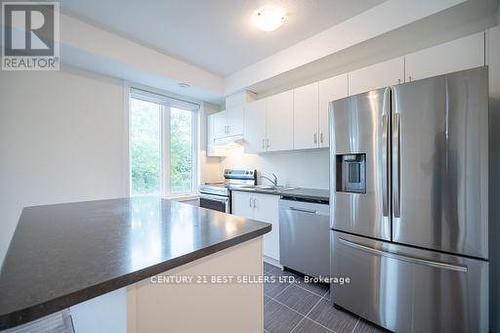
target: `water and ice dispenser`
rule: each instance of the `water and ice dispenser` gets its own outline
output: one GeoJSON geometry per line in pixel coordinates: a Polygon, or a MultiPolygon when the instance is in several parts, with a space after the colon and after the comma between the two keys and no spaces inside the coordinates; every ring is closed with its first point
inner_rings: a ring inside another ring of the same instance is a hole
{"type": "Polygon", "coordinates": [[[357,154],[346,154],[336,155],[336,174],[337,172],[336,192],[361,193],[366,193],[366,154],[362,153],[357,154]]]}

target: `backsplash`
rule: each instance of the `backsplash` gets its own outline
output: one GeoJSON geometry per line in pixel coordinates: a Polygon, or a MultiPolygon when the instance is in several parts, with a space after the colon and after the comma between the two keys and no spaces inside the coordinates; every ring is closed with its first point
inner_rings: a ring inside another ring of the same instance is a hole
{"type": "Polygon", "coordinates": [[[242,147],[237,147],[232,149],[229,155],[221,160],[222,168],[249,168],[256,169],[259,173],[275,173],[278,177],[278,181],[280,185],[328,189],[329,185],[329,149],[321,149],[297,151],[275,152],[256,154],[245,154],[242,147]]]}

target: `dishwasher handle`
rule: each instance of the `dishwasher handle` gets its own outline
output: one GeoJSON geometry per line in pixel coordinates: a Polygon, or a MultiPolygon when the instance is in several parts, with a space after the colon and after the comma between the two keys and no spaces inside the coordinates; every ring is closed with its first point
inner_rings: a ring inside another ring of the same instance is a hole
{"type": "Polygon", "coordinates": [[[308,209],[292,207],[289,207],[289,210],[305,213],[311,214],[315,214],[316,215],[318,213],[317,210],[308,209]]]}

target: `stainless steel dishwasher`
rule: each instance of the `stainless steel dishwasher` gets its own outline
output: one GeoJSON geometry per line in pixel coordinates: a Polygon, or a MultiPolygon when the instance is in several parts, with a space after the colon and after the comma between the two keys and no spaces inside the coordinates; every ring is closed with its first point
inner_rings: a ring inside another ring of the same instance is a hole
{"type": "Polygon", "coordinates": [[[298,198],[290,198],[282,196],[279,203],[280,262],[284,267],[289,268],[307,275],[318,277],[329,277],[330,265],[329,236],[329,206],[327,201],[317,200],[311,202],[298,198]]]}

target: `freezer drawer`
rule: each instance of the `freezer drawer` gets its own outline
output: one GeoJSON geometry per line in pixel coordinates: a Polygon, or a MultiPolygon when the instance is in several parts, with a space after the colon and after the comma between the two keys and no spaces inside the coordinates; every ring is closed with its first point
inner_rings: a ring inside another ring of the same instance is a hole
{"type": "Polygon", "coordinates": [[[364,318],[390,330],[400,332],[488,332],[488,263],[484,261],[449,255],[369,239],[331,230],[331,242],[332,260],[331,264],[332,276],[350,277],[351,284],[331,285],[332,302],[364,318]]]}
{"type": "Polygon", "coordinates": [[[280,261],[281,265],[311,276],[318,276],[327,277],[330,271],[329,230],[329,206],[325,204],[310,203],[290,200],[285,200],[281,199],[279,205],[280,256],[280,261]]]}

